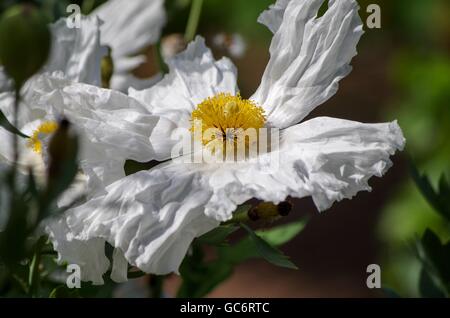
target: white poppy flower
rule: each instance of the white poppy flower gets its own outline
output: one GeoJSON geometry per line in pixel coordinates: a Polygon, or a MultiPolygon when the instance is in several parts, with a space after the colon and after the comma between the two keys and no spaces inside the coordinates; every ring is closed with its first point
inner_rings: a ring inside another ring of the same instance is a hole
{"type": "Polygon", "coordinates": [[[134,76],[131,72],[146,61],[146,57],[139,52],[159,40],[162,29],[166,22],[166,15],[164,7],[164,0],[110,0],[93,11],[89,16],[97,16],[104,22],[101,26],[101,43],[110,47],[112,51],[112,57],[114,65],[114,72],[110,84],[110,88],[126,92],[129,87],[140,89],[146,88],[152,85],[160,79],[160,74],[147,79],[141,79],[134,76]]]}
{"type": "MultiPolygon", "coordinates": [[[[190,130],[194,119],[202,119],[205,125],[237,129],[234,123],[251,128],[269,127],[281,129],[278,147],[255,157],[224,163],[185,163],[186,155],[166,162],[148,171],[141,171],[110,184],[106,189],[106,193],[68,211],[64,217],[49,223],[47,229],[61,258],[82,266],[82,279],[102,283],[102,276],[107,269],[108,261],[104,253],[104,241],[108,242],[115,247],[112,278],[117,281],[126,280],[127,262],[148,273],[161,274],[177,272],[192,240],[216,227],[223,221],[230,219],[237,206],[252,198],[278,203],[290,196],[298,198],[311,196],[319,212],[327,209],[336,201],[353,197],[358,191],[371,189],[367,180],[372,176],[381,176],[392,164],[389,157],[404,146],[405,140],[397,123],[366,124],[337,118],[321,117],[301,122],[311,111],[336,93],[339,80],[349,74],[351,60],[356,54],[356,46],[363,31],[356,0],[330,0],[328,9],[322,17],[316,17],[323,0],[294,1],[280,0],[261,15],[259,21],[268,26],[274,34],[270,49],[271,57],[258,90],[248,101],[238,95],[235,66],[227,59],[215,60],[200,36],[183,52],[169,62],[170,71],[162,81],[149,89],[141,91],[130,90],[129,94],[141,102],[155,115],[160,117],[151,137],[150,141],[158,159],[170,159],[173,148],[178,142],[172,138],[180,129],[190,130]],[[266,169],[265,165],[275,153],[280,162],[277,169],[266,169]]],[[[69,86],[60,92],[63,108],[70,109],[70,103],[83,97],[83,91],[75,96],[65,93],[73,89],[69,86]]]]}

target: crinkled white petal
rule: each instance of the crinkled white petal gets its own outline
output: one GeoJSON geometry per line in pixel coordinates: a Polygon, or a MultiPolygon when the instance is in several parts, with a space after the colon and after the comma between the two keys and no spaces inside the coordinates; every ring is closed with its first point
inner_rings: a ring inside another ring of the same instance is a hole
{"type": "Polygon", "coordinates": [[[76,82],[81,82],[99,86],[101,83],[101,76],[100,63],[102,58],[106,53],[106,49],[100,45],[100,22],[98,18],[94,17],[83,17],[81,19],[81,28],[69,28],[67,25],[67,19],[63,18],[51,25],[52,39],[52,43],[51,52],[48,60],[41,73],[47,72],[62,71],[65,75],[67,79],[76,82]]]}
{"type": "Polygon", "coordinates": [[[159,40],[162,28],[164,26],[166,19],[163,0],[110,0],[93,11],[90,15],[97,16],[104,22],[101,28],[101,40],[102,44],[110,46],[112,49],[113,57],[122,58],[133,55],[150,44],[156,43],[159,40]]]}
{"type": "Polygon", "coordinates": [[[278,0],[273,4],[269,6],[269,9],[261,13],[258,19],[258,22],[267,26],[271,32],[275,34],[281,26],[283,19],[284,13],[291,0],[278,0]]]}
{"type": "MultiPolygon", "coordinates": [[[[69,227],[68,231],[75,236],[69,240],[61,236],[53,236],[55,240],[64,240],[64,242],[56,242],[56,245],[65,246],[97,238],[104,239],[113,246],[120,249],[128,262],[146,272],[158,274],[166,274],[172,272],[177,272],[192,240],[216,227],[220,223],[216,220],[208,217],[204,214],[204,204],[209,200],[211,193],[202,182],[201,175],[185,169],[185,166],[171,163],[154,170],[138,172],[114,183],[107,188],[107,194],[89,201],[85,204],[68,211],[64,216],[69,227]]],[[[68,249],[62,250],[56,248],[62,259],[77,257],[66,253],[77,253],[68,249]]],[[[54,223],[47,229],[51,231],[59,231],[60,223],[54,223]]],[[[97,276],[101,277],[104,272],[98,271],[97,276]]],[[[104,247],[98,247],[100,254],[104,247]]]]}
{"type": "Polygon", "coordinates": [[[351,70],[350,61],[357,54],[356,46],[363,32],[361,19],[358,14],[359,6],[355,0],[330,0],[328,9],[323,16],[317,17],[318,11],[324,0],[297,1],[293,0],[278,0],[276,4],[261,15],[259,21],[267,25],[274,33],[270,49],[271,57],[265,71],[260,85],[252,98],[265,108],[269,126],[284,128],[299,122],[309,114],[314,108],[323,103],[337,92],[339,80],[346,76],[351,70]]]}
{"type": "Polygon", "coordinates": [[[162,74],[157,74],[148,78],[139,78],[135,76],[131,73],[120,73],[116,74],[111,78],[110,87],[116,90],[123,92],[127,92],[130,87],[139,90],[145,89],[150,87],[154,85],[162,79],[162,74]]]}
{"type": "Polygon", "coordinates": [[[5,92],[8,91],[12,90],[12,83],[11,81],[6,74],[3,67],[1,65],[0,67],[0,94],[5,92]]]}
{"type": "MultiPolygon", "coordinates": [[[[18,129],[22,130],[25,125],[31,122],[46,117],[46,110],[34,108],[32,103],[29,103],[29,100],[23,95],[27,93],[22,91],[22,98],[20,102],[20,106],[18,116],[18,129]]],[[[0,109],[9,121],[13,124],[14,118],[14,102],[15,100],[13,91],[7,91],[9,92],[0,93],[0,109]]]]}
{"type": "Polygon", "coordinates": [[[227,58],[223,58],[217,61],[214,58],[210,49],[206,47],[204,38],[197,36],[194,42],[190,43],[186,50],[168,61],[169,73],[159,82],[151,88],[139,91],[133,89],[129,89],[129,95],[140,101],[154,114],[161,118],[151,137],[152,144],[161,159],[166,159],[170,157],[170,151],[178,140],[174,139],[172,135],[177,128],[190,128],[191,114],[195,107],[205,99],[221,92],[233,94],[237,94],[237,71],[232,62],[227,58]]]}
{"type": "Polygon", "coordinates": [[[192,240],[217,226],[219,222],[230,219],[237,206],[252,198],[278,203],[290,196],[299,198],[311,195],[319,211],[329,208],[333,202],[352,197],[360,190],[370,190],[368,180],[372,175],[380,176],[392,165],[389,157],[404,146],[404,138],[397,123],[367,124],[332,118],[320,117],[292,127],[283,131],[278,152],[243,162],[223,164],[187,164],[178,159],[150,170],[139,172],[116,182],[107,188],[107,193],[67,212],[65,217],[75,240],[87,241],[99,237],[122,251],[128,262],[146,272],[160,274],[176,272],[192,240]],[[278,157],[278,164],[267,162],[278,157]]]}
{"type": "Polygon", "coordinates": [[[299,198],[311,196],[318,210],[322,211],[329,208],[334,202],[354,196],[358,191],[371,189],[368,184],[368,179],[373,176],[381,176],[392,164],[389,158],[397,150],[403,149],[405,140],[397,123],[367,124],[345,120],[325,117],[318,117],[282,131],[280,144],[278,152],[263,155],[247,164],[243,163],[226,167],[213,173],[209,182],[214,189],[214,196],[206,206],[206,214],[222,220],[229,219],[236,206],[253,197],[266,201],[278,203],[290,196],[299,198]]]}
{"type": "Polygon", "coordinates": [[[114,63],[114,73],[111,80],[110,86],[114,89],[125,91],[130,87],[141,89],[144,87],[138,85],[139,83],[126,75],[146,61],[145,55],[137,55],[143,49],[159,40],[162,28],[165,24],[166,20],[166,16],[163,0],[110,0],[93,11],[90,15],[99,17],[104,23],[101,27],[101,38],[102,44],[107,45],[112,48],[112,55],[114,63]],[[128,82],[124,82],[124,80],[131,80],[128,82]]]}
{"type": "Polygon", "coordinates": [[[68,117],[84,140],[81,151],[80,159],[83,170],[90,176],[89,182],[95,182],[92,186],[101,184],[106,185],[124,176],[123,166],[127,158],[142,162],[146,162],[155,158],[153,149],[149,140],[152,130],[159,120],[157,116],[150,115],[144,106],[136,100],[122,93],[85,84],[69,82],[62,78],[43,75],[34,82],[32,99],[36,107],[45,109],[56,118],[63,116],[68,117]]]}
{"type": "Polygon", "coordinates": [[[102,275],[104,273],[109,269],[110,263],[105,254],[105,241],[100,238],[94,238],[86,241],[73,239],[73,235],[65,222],[67,221],[62,218],[46,220],[44,225],[45,231],[49,236],[55,250],[59,253],[58,260],[60,264],[65,263],[78,265],[80,268],[81,279],[84,281],[90,281],[96,285],[100,285],[104,283],[102,275]]]}
{"type": "Polygon", "coordinates": [[[124,282],[128,280],[128,262],[123,253],[119,248],[115,248],[113,252],[113,262],[111,272],[111,279],[116,282],[124,282]]]}

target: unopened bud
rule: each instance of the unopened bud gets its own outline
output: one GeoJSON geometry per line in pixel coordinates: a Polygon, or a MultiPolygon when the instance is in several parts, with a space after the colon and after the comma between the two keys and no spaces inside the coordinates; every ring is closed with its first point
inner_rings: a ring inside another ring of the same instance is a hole
{"type": "Polygon", "coordinates": [[[280,202],[277,206],[278,211],[279,215],[284,216],[286,216],[291,212],[292,208],[292,204],[288,201],[282,201],[284,202],[280,202]]]}
{"type": "Polygon", "coordinates": [[[49,143],[48,150],[49,159],[48,176],[49,180],[50,180],[59,176],[64,172],[62,170],[67,163],[67,162],[76,161],[78,150],[78,138],[74,135],[70,129],[70,123],[67,119],[63,119],[58,123],[58,128],[52,137],[49,143]]]}
{"type": "Polygon", "coordinates": [[[248,211],[248,215],[249,219],[253,221],[262,220],[270,220],[275,219],[279,217],[288,215],[292,208],[291,202],[284,201],[276,205],[271,202],[262,202],[248,211]]]}
{"type": "Polygon", "coordinates": [[[0,60],[6,72],[15,82],[16,88],[18,88],[29,78],[37,72],[45,63],[49,55],[51,42],[51,36],[45,17],[33,5],[27,4],[23,4],[14,6],[7,10],[0,19],[0,60]]]}
{"type": "Polygon", "coordinates": [[[111,48],[107,47],[108,51],[107,55],[104,56],[101,61],[101,73],[102,87],[105,88],[110,88],[110,83],[112,76],[114,72],[114,64],[111,53],[111,48]]]}

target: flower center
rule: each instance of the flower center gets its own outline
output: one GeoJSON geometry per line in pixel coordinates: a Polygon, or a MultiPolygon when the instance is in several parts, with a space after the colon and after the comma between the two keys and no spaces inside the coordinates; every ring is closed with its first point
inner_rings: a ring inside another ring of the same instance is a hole
{"type": "Polygon", "coordinates": [[[38,127],[33,133],[29,139],[27,145],[30,148],[37,153],[40,154],[42,153],[42,139],[53,133],[57,130],[58,126],[57,122],[51,121],[47,121],[38,126],[38,127]]]}
{"type": "Polygon", "coordinates": [[[194,138],[198,139],[200,138],[203,145],[210,146],[214,145],[216,151],[218,146],[223,149],[229,145],[234,145],[228,148],[234,148],[241,139],[245,144],[247,149],[249,145],[249,140],[252,134],[258,136],[258,130],[264,126],[266,120],[263,108],[257,105],[252,101],[246,99],[242,99],[240,95],[234,96],[227,93],[220,93],[216,95],[208,98],[201,102],[192,113],[191,121],[192,123],[191,130],[194,134],[194,138]]]}

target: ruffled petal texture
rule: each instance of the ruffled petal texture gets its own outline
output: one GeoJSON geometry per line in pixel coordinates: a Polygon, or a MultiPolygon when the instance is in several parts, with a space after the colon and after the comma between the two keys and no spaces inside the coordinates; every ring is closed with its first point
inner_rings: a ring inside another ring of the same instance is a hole
{"type": "Polygon", "coordinates": [[[101,59],[106,53],[106,49],[100,46],[100,22],[98,18],[94,17],[81,17],[81,28],[68,28],[65,17],[51,25],[52,39],[52,44],[50,56],[46,64],[41,73],[47,72],[62,71],[68,80],[90,84],[98,86],[101,84],[100,65],[101,59]]]}
{"type": "Polygon", "coordinates": [[[270,59],[265,71],[260,85],[252,98],[266,109],[268,117],[268,125],[280,128],[284,128],[300,122],[304,118],[316,107],[326,101],[337,92],[339,80],[346,76],[351,70],[350,61],[356,54],[356,46],[363,32],[361,19],[358,14],[359,7],[355,0],[330,0],[328,9],[323,16],[317,17],[318,12],[324,0],[299,1],[291,0],[278,0],[276,4],[261,15],[259,21],[267,25],[274,33],[270,48],[270,59]]]}
{"type": "Polygon", "coordinates": [[[84,171],[90,177],[89,181],[94,186],[104,186],[120,178],[125,176],[123,165],[126,159],[131,159],[142,162],[153,160],[155,155],[149,140],[151,133],[160,118],[149,114],[146,108],[138,101],[122,93],[85,84],[70,82],[63,78],[54,76],[41,76],[33,85],[33,99],[35,106],[46,110],[55,118],[66,116],[74,125],[83,138],[80,160],[84,171]]]}
{"type": "Polygon", "coordinates": [[[188,129],[191,125],[191,114],[195,107],[205,99],[221,92],[235,95],[238,91],[237,84],[237,72],[233,63],[227,58],[223,58],[217,61],[214,58],[210,49],[206,47],[204,39],[198,35],[195,40],[188,45],[187,49],[168,61],[169,73],[159,82],[151,88],[139,91],[133,89],[129,89],[129,96],[133,97],[142,102],[152,114],[159,116],[160,120],[151,137],[151,142],[158,155],[158,160],[169,159],[174,144],[180,141],[173,134],[180,128],[188,129]]]}
{"type": "Polygon", "coordinates": [[[229,219],[236,207],[251,198],[257,198],[264,201],[278,203],[284,200],[289,196],[299,198],[311,196],[318,210],[322,211],[328,209],[336,201],[353,197],[358,191],[369,190],[368,179],[373,176],[381,177],[392,164],[389,158],[397,150],[402,150],[405,142],[401,130],[396,122],[377,124],[368,124],[326,117],[319,117],[281,131],[279,149],[260,156],[254,160],[228,165],[212,173],[208,182],[213,191],[213,195],[205,207],[205,214],[223,221],[229,219]]]}
{"type": "MultiPolygon", "coordinates": [[[[183,165],[172,163],[150,171],[143,171],[129,176],[109,186],[106,195],[91,200],[85,204],[68,211],[65,216],[69,232],[59,232],[61,225],[54,223],[48,226],[47,231],[51,233],[55,248],[60,254],[63,259],[73,259],[77,253],[70,248],[59,249],[59,246],[67,247],[72,244],[79,245],[96,238],[104,239],[115,247],[120,249],[128,262],[146,272],[158,274],[166,274],[172,272],[177,272],[190,244],[194,238],[205,233],[218,226],[219,222],[212,218],[206,217],[204,213],[204,204],[209,200],[211,193],[202,183],[202,173],[190,171],[183,165]]],[[[98,247],[98,253],[103,254],[104,246],[98,247]]],[[[98,271],[98,280],[104,272],[98,271]]],[[[87,264],[88,269],[94,267],[87,264]]]]}
{"type": "Polygon", "coordinates": [[[101,27],[101,43],[112,48],[112,56],[114,63],[114,73],[110,84],[111,88],[126,92],[129,87],[134,87],[140,89],[144,88],[145,84],[149,83],[149,79],[140,81],[137,77],[130,77],[130,72],[146,61],[145,55],[138,55],[141,50],[158,41],[160,37],[162,29],[166,21],[166,16],[163,0],[110,0],[93,11],[89,16],[97,16],[104,22],[101,27]]]}

